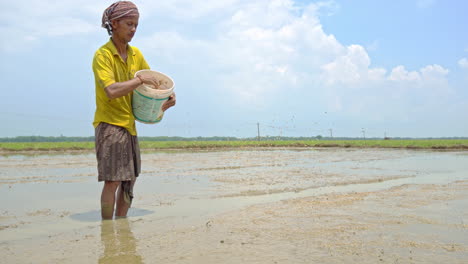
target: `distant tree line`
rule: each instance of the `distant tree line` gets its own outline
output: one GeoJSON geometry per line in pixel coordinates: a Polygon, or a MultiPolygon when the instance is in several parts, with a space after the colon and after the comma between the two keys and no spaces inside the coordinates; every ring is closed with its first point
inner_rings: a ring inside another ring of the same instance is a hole
{"type": "MultiPolygon", "coordinates": [[[[86,137],[71,137],[61,136],[57,137],[51,136],[45,137],[47,136],[19,136],[13,137],[0,138],[0,142],[87,142],[96,140],[94,136],[86,137]]],[[[169,137],[165,136],[155,137],[147,137],[143,136],[138,138],[141,141],[229,141],[244,140],[234,137],[174,137],[169,137]]]]}
{"type": "MultiPolygon", "coordinates": [[[[242,141],[247,140],[254,141],[259,140],[263,141],[284,140],[355,140],[363,140],[363,138],[353,137],[324,137],[320,135],[312,137],[289,137],[267,136],[259,138],[255,137],[246,138],[228,137],[215,136],[213,137],[170,137],[166,136],[152,137],[143,136],[139,137],[139,141],[242,141]]],[[[49,136],[50,137],[42,136],[19,136],[13,137],[0,138],[0,142],[86,142],[95,140],[94,136],[86,137],[71,137],[61,136],[57,137],[49,136]]],[[[433,138],[419,138],[401,137],[391,138],[397,140],[412,139],[468,139],[468,137],[455,137],[433,138]]],[[[383,138],[365,138],[365,140],[380,140],[383,138]]]]}

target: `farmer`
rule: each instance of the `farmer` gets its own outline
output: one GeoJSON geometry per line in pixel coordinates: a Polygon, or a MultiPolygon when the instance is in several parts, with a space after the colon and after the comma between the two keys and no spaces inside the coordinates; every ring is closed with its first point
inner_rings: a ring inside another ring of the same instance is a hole
{"type": "MultiPolygon", "coordinates": [[[[140,153],[134,117],[132,113],[132,91],[143,83],[157,87],[157,80],[149,76],[143,76],[133,77],[136,71],[150,68],[140,51],[128,44],[132,39],[136,31],[139,20],[139,13],[136,5],[129,1],[118,1],[109,6],[104,12],[102,18],[102,27],[106,28],[110,36],[110,40],[96,51],[92,66],[95,78],[96,108],[93,125],[95,129],[95,147],[98,166],[98,181],[104,181],[101,197],[101,211],[102,219],[112,219],[115,211],[115,218],[125,217],[133,199],[133,187],[140,172],[140,153]]],[[[176,100],[174,93],[162,107],[163,112],[176,104],[176,100]]]]}

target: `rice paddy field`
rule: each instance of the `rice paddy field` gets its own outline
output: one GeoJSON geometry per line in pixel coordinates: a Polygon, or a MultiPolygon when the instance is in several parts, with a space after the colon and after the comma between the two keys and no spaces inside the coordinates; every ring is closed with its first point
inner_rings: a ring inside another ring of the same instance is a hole
{"type": "Polygon", "coordinates": [[[5,201],[0,209],[0,263],[168,263],[172,264],[241,263],[269,264],[274,263],[322,263],[326,264],[345,263],[444,263],[467,264],[468,253],[468,151],[461,149],[467,143],[462,141],[321,141],[250,142],[142,142],[142,170],[134,189],[134,199],[127,218],[101,221],[99,200],[102,184],[97,182],[97,165],[92,143],[54,143],[2,144],[0,154],[0,200],[5,201]]]}
{"type": "MultiPolygon", "coordinates": [[[[244,148],[267,147],[338,147],[351,148],[397,148],[420,149],[449,149],[468,150],[468,139],[412,139],[410,140],[307,140],[249,141],[245,140],[233,141],[141,141],[139,146],[143,149],[157,150],[158,149],[202,149],[225,148],[244,148]]],[[[84,150],[94,150],[94,142],[2,142],[0,145],[0,151],[43,151],[84,150]]]]}

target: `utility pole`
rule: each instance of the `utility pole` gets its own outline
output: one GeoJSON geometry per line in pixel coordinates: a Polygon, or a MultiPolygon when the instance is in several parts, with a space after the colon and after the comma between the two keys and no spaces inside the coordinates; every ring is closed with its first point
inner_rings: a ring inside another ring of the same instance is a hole
{"type": "Polygon", "coordinates": [[[260,142],[260,135],[259,122],[257,122],[257,129],[258,139],[260,142]]]}
{"type": "Polygon", "coordinates": [[[330,133],[330,137],[333,138],[333,133],[332,129],[329,129],[330,133]]]}
{"type": "Polygon", "coordinates": [[[366,138],[365,135],[365,131],[363,127],[362,130],[364,140],[366,138]]]}

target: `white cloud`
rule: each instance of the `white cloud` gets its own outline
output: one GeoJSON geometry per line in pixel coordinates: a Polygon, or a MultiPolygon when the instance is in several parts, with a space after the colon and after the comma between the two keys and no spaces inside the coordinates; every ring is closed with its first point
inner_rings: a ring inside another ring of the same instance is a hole
{"type": "Polygon", "coordinates": [[[232,9],[237,5],[247,0],[206,0],[202,1],[184,0],[171,0],[163,1],[141,0],[133,2],[138,6],[141,15],[143,19],[147,18],[151,16],[166,18],[167,17],[180,21],[187,21],[214,16],[232,9]]]}
{"type": "Polygon", "coordinates": [[[392,70],[388,79],[392,81],[417,81],[421,80],[421,77],[419,73],[414,71],[410,72],[407,71],[403,65],[399,65],[401,66],[398,66],[393,69],[392,70]]]}
{"type": "Polygon", "coordinates": [[[464,69],[468,69],[468,60],[467,58],[463,58],[459,60],[458,63],[460,67],[464,69]]]}
{"type": "MultiPolygon", "coordinates": [[[[413,109],[412,97],[429,103],[443,97],[449,89],[447,78],[449,71],[439,65],[430,65],[414,70],[401,65],[388,69],[374,67],[368,51],[378,48],[379,42],[375,41],[366,48],[361,44],[344,45],[332,34],[325,32],[319,18],[325,13],[333,13],[336,7],[333,1],[323,3],[299,4],[291,0],[258,0],[254,1],[240,0],[218,0],[196,1],[189,0],[145,1],[136,1],[142,15],[139,28],[146,28],[140,31],[132,43],[142,49],[150,64],[157,67],[163,63],[182,69],[200,93],[219,92],[231,102],[233,97],[244,108],[255,107],[262,109],[274,109],[283,96],[294,92],[300,95],[304,109],[316,105],[337,111],[359,115],[372,113],[378,119],[386,115],[404,118],[403,110],[398,114],[398,109],[413,109]]],[[[2,24],[6,25],[7,35],[13,36],[17,43],[29,43],[56,36],[71,34],[84,34],[100,30],[100,18],[102,11],[113,1],[106,1],[95,6],[95,1],[85,0],[78,5],[70,0],[45,2],[51,9],[42,8],[42,1],[32,1],[32,6],[20,1],[11,3],[7,10],[0,10],[2,24]]],[[[459,61],[461,68],[468,63],[465,58],[459,61]]]]}
{"type": "Polygon", "coordinates": [[[341,52],[346,49],[336,40],[334,36],[325,34],[317,17],[318,6],[312,4],[302,9],[295,6],[294,2],[289,0],[247,2],[238,6],[224,22],[218,23],[223,26],[217,30],[213,39],[198,40],[179,34],[170,34],[166,32],[156,32],[153,37],[142,40],[145,50],[160,51],[159,56],[172,56],[171,60],[183,57],[195,64],[202,55],[203,68],[215,71],[225,71],[218,75],[219,86],[224,88],[244,99],[260,102],[259,98],[265,98],[269,95],[288,87],[296,87],[305,82],[305,78],[320,74],[320,66],[332,60],[341,52]],[[248,90],[240,90],[239,87],[249,87],[248,90]],[[196,56],[192,53],[196,49],[196,56]]]}
{"type": "MultiPolygon", "coordinates": [[[[370,58],[365,50],[362,46],[358,45],[350,45],[346,51],[343,55],[337,57],[334,61],[324,65],[321,67],[324,71],[324,80],[326,84],[331,85],[338,83],[352,84],[356,84],[361,81],[367,80],[369,73],[370,58]]],[[[379,71],[372,71],[373,78],[379,75],[379,71]]]]}
{"type": "Polygon", "coordinates": [[[242,91],[243,96],[247,95],[252,99],[265,98],[269,95],[280,92],[286,87],[293,88],[302,85],[312,76],[320,74],[320,66],[336,57],[338,53],[345,49],[333,36],[325,34],[317,17],[318,6],[311,4],[298,13],[298,7],[294,5],[292,1],[285,0],[281,1],[258,1],[252,2],[241,8],[233,15],[226,27],[225,33],[220,35],[214,49],[220,51],[217,57],[226,59],[226,63],[230,65],[234,71],[238,71],[234,80],[227,76],[224,83],[237,83],[230,90],[238,90],[239,80],[247,88],[252,83],[260,82],[260,84],[249,88],[249,92],[242,91]]]}
{"type": "Polygon", "coordinates": [[[377,81],[381,80],[385,78],[385,73],[386,75],[387,70],[382,68],[372,68],[374,69],[369,69],[368,74],[368,79],[372,81],[377,81]]]}
{"type": "Polygon", "coordinates": [[[420,82],[425,82],[438,81],[436,80],[442,81],[446,81],[446,76],[449,72],[449,70],[442,67],[442,66],[434,64],[435,65],[428,65],[420,69],[420,71],[412,71],[410,72],[406,70],[404,66],[401,65],[394,68],[391,73],[388,79],[392,81],[397,81],[420,82]]]}
{"type": "Polygon", "coordinates": [[[428,65],[421,69],[421,73],[423,78],[427,80],[442,79],[446,78],[445,77],[449,72],[449,70],[442,67],[442,66],[434,64],[435,65],[428,65]]]}
{"type": "MultiPolygon", "coordinates": [[[[228,7],[222,11],[216,8],[199,11],[197,15],[216,15],[209,12],[226,12],[227,15],[217,22],[217,27],[207,40],[179,32],[155,32],[153,36],[140,39],[143,49],[174,64],[201,65],[190,69],[196,73],[198,79],[212,84],[214,90],[223,90],[228,97],[236,99],[245,107],[265,107],[280,95],[294,91],[305,96],[313,96],[318,103],[335,111],[354,112],[357,116],[366,109],[375,107],[381,109],[387,105],[389,114],[396,108],[393,102],[400,102],[409,106],[414,102],[402,100],[410,95],[425,99],[443,97],[449,89],[447,81],[448,70],[439,65],[429,65],[417,70],[407,70],[403,64],[390,69],[372,67],[370,56],[364,47],[358,44],[344,46],[331,34],[324,32],[318,16],[324,5],[314,4],[299,6],[290,0],[229,2],[237,8],[228,7]],[[230,9],[230,13],[225,10],[230,9]]],[[[366,111],[378,115],[378,111],[366,111]]]]}
{"type": "Polygon", "coordinates": [[[106,4],[102,3],[97,4],[91,0],[77,2],[70,0],[57,1],[47,0],[42,1],[36,0],[30,0],[28,1],[9,1],[8,4],[4,4],[0,10],[0,23],[2,26],[2,32],[8,32],[8,39],[2,38],[0,46],[2,51],[11,51],[20,50],[26,48],[32,48],[32,44],[44,38],[77,34],[87,33],[99,30],[99,14],[98,9],[104,10],[106,4]]]}

